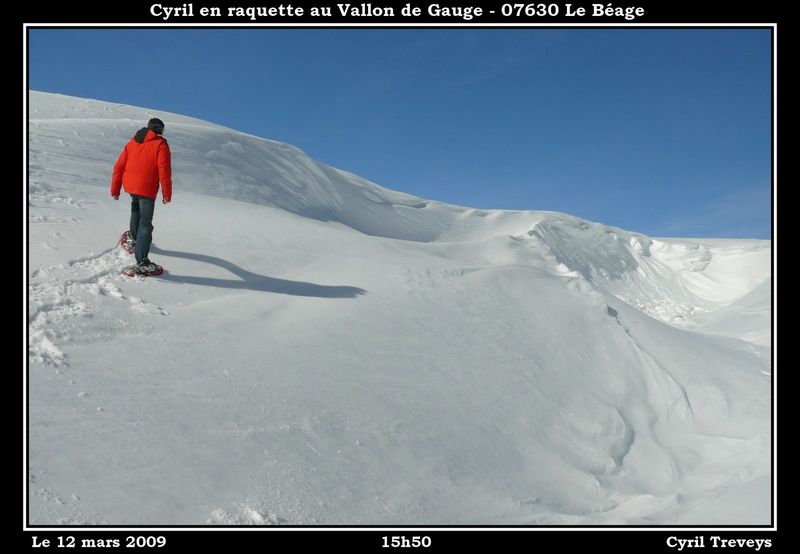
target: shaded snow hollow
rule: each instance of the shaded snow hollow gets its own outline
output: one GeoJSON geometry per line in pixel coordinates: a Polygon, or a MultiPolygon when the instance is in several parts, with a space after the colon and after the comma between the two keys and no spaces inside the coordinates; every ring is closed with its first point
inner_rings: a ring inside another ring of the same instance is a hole
{"type": "Polygon", "coordinates": [[[656,239],[559,213],[476,210],[431,201],[388,190],[352,174],[313,161],[297,148],[174,114],[32,91],[29,106],[29,458],[30,522],[36,524],[765,524],[770,520],[770,242],[755,240],[656,239]],[[162,277],[130,281],[117,273],[132,258],[114,246],[127,221],[128,205],[108,198],[111,167],[126,140],[153,115],[164,119],[174,159],[174,202],[156,207],[153,257],[170,271],[162,277]]]}

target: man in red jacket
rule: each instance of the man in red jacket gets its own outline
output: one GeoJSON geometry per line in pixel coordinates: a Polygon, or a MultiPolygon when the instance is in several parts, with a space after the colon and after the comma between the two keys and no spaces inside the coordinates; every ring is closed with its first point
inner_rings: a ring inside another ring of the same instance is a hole
{"type": "Polygon", "coordinates": [[[147,127],[140,129],[127,144],[121,153],[114,167],[111,184],[111,194],[115,200],[119,199],[120,191],[122,186],[132,198],[130,228],[128,241],[131,246],[135,243],[136,273],[149,274],[156,271],[157,266],[147,259],[152,240],[152,219],[160,181],[162,188],[162,200],[165,205],[171,201],[172,188],[171,169],[171,155],[168,143],[163,137],[164,122],[157,118],[153,118],[148,121],[147,127]]]}

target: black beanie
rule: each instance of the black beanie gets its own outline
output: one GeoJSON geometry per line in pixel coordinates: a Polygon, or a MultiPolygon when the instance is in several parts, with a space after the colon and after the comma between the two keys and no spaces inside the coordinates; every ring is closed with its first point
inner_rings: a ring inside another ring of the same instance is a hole
{"type": "Polygon", "coordinates": [[[163,121],[157,118],[152,118],[148,121],[147,128],[152,130],[159,135],[163,133],[164,125],[163,121]]]}

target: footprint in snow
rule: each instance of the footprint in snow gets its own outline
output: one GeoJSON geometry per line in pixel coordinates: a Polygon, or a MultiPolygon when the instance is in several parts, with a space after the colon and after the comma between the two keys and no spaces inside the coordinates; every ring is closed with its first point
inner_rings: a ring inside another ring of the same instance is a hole
{"type": "Polygon", "coordinates": [[[288,521],[272,513],[263,510],[259,510],[246,505],[236,506],[235,513],[232,513],[221,508],[213,511],[207,523],[211,525],[283,525],[288,523],[288,521]]]}
{"type": "Polygon", "coordinates": [[[58,345],[70,341],[70,333],[64,329],[73,329],[80,318],[92,318],[103,313],[101,299],[106,298],[124,301],[138,314],[165,316],[169,313],[161,307],[132,296],[127,296],[117,284],[124,279],[118,273],[120,267],[130,259],[117,248],[112,248],[98,254],[72,259],[61,265],[42,268],[33,271],[32,276],[45,280],[29,286],[29,359],[51,367],[68,366],[67,357],[58,345]]]}

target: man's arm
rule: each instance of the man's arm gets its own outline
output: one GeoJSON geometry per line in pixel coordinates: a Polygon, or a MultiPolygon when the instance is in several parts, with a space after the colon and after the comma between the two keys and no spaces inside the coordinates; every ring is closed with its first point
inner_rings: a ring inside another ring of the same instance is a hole
{"type": "Polygon", "coordinates": [[[122,185],[122,178],[125,168],[127,160],[127,146],[121,153],[113,169],[111,185],[110,189],[111,195],[116,199],[120,198],[119,197],[122,185]]]}
{"type": "Polygon", "coordinates": [[[165,204],[171,202],[172,190],[171,157],[171,152],[167,142],[164,140],[158,151],[158,164],[159,178],[162,188],[162,199],[165,204]]]}

